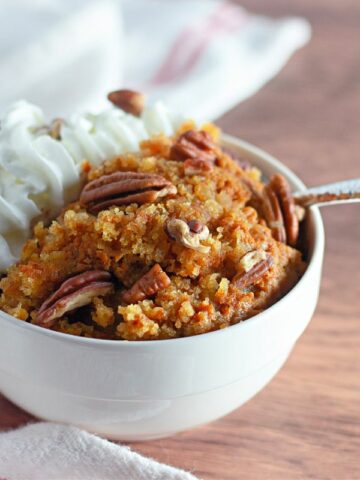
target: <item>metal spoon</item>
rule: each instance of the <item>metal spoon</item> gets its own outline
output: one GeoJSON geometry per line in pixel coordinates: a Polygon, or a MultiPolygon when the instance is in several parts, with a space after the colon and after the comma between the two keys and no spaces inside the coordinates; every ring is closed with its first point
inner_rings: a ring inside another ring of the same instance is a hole
{"type": "Polygon", "coordinates": [[[331,205],[345,203],[355,203],[360,202],[360,178],[333,183],[312,188],[300,192],[296,192],[293,194],[296,204],[303,207],[309,207],[313,205],[323,206],[326,205],[331,205]]]}

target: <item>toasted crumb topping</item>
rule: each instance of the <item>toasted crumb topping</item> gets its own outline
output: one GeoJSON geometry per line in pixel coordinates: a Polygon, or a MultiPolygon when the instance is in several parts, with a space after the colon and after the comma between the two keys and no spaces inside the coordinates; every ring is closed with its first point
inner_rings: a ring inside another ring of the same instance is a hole
{"type": "Polygon", "coordinates": [[[194,134],[185,136],[206,154],[206,162],[211,158],[211,168],[190,169],[184,156],[190,148],[188,143],[182,143],[181,159],[174,158],[174,148],[185,128],[174,138],[159,136],[143,142],[140,153],[115,157],[95,169],[86,169],[88,182],[116,172],[133,172],[146,173],[145,179],[161,178],[164,184],[175,186],[171,195],[145,196],[150,187],[146,184],[115,185],[101,208],[91,210],[86,203],[76,202],[65,208],[61,215],[48,226],[36,224],[33,236],[24,247],[20,262],[9,269],[8,275],[1,280],[0,308],[21,320],[36,323],[40,306],[58,290],[65,281],[83,272],[95,270],[110,272],[113,287],[110,293],[95,295],[87,304],[56,318],[50,328],[64,333],[105,339],[148,340],[172,338],[195,335],[226,327],[250,317],[266,308],[287,292],[298,280],[305,268],[299,251],[275,239],[258,201],[264,187],[257,168],[243,167],[221,149],[217,141],[217,129],[207,125],[207,134],[194,134]],[[270,257],[271,265],[246,282],[234,281],[270,257]],[[122,196],[141,191],[141,202],[121,204],[122,196]],[[142,287],[142,296],[126,294],[135,290],[134,285],[142,287]],[[114,191],[117,196],[116,204],[111,204],[114,191]]]}

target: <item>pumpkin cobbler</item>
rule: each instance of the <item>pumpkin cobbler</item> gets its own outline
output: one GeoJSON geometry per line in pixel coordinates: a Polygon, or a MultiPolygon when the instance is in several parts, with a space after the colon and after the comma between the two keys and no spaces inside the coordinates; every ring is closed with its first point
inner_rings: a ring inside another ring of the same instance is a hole
{"type": "Polygon", "coordinates": [[[299,226],[299,217],[286,181],[281,175],[274,175],[267,184],[262,182],[259,170],[241,161],[220,146],[217,129],[210,125],[198,129],[187,123],[173,136],[158,135],[142,142],[140,153],[125,154],[109,160],[95,169],[83,163],[83,188],[78,200],[66,207],[57,219],[47,226],[40,222],[34,227],[33,236],[24,246],[20,261],[11,267],[0,283],[0,309],[21,320],[64,333],[102,339],[141,340],[169,339],[200,334],[224,328],[249,318],[267,308],[292,288],[305,269],[300,251],[296,249],[299,226]]]}

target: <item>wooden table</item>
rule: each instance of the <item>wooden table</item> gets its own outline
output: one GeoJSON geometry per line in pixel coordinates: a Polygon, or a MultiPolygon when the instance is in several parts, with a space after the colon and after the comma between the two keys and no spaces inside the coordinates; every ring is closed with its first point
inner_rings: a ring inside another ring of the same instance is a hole
{"type": "MultiPolygon", "coordinates": [[[[287,364],[269,386],[250,402],[227,417],[208,426],[167,439],[132,445],[137,451],[165,462],[191,470],[203,480],[258,480],[331,479],[352,480],[360,479],[360,276],[359,248],[360,238],[359,205],[328,208],[323,213],[327,236],[327,244],[322,287],[318,309],[309,327],[297,345],[287,364]]],[[[254,97],[237,107],[221,119],[220,124],[227,132],[240,136],[264,148],[282,160],[310,185],[360,176],[360,3],[356,0],[302,0],[294,3],[283,0],[245,0],[241,2],[251,10],[277,16],[289,13],[305,15],[313,23],[314,35],[310,45],[295,55],[281,73],[254,97]]],[[[30,417],[0,397],[0,429],[23,425],[30,417]]]]}

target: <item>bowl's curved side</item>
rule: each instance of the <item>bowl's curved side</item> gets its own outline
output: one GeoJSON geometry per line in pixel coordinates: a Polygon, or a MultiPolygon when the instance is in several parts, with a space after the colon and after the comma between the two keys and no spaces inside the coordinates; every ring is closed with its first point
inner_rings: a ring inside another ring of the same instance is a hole
{"type": "Polygon", "coordinates": [[[35,385],[31,380],[14,378],[0,371],[0,384],[5,386],[3,393],[20,407],[26,410],[36,417],[55,422],[74,424],[79,427],[112,439],[125,441],[144,440],[169,436],[176,433],[205,424],[224,416],[245,403],[266,385],[278,371],[287,359],[290,351],[284,351],[268,364],[259,370],[233,383],[200,393],[170,398],[109,398],[87,397],[56,390],[44,385],[35,385]]]}
{"type": "MultiPolygon", "coordinates": [[[[79,424],[90,430],[113,436],[133,439],[157,436],[191,427],[220,417],[249,399],[266,384],[282,365],[292,347],[310,320],[317,302],[324,248],[323,224],[317,208],[311,210],[308,220],[308,232],[310,251],[309,265],[303,277],[291,291],[273,306],[251,319],[223,330],[188,338],[160,341],[136,342],[121,342],[79,338],[50,331],[16,320],[0,311],[0,389],[13,401],[28,410],[47,419],[79,424]],[[187,407],[191,398],[192,408],[187,407]]],[[[240,140],[224,135],[224,143],[250,160],[268,175],[275,171],[283,173],[296,190],[305,187],[295,175],[270,155],[240,140]]]]}

